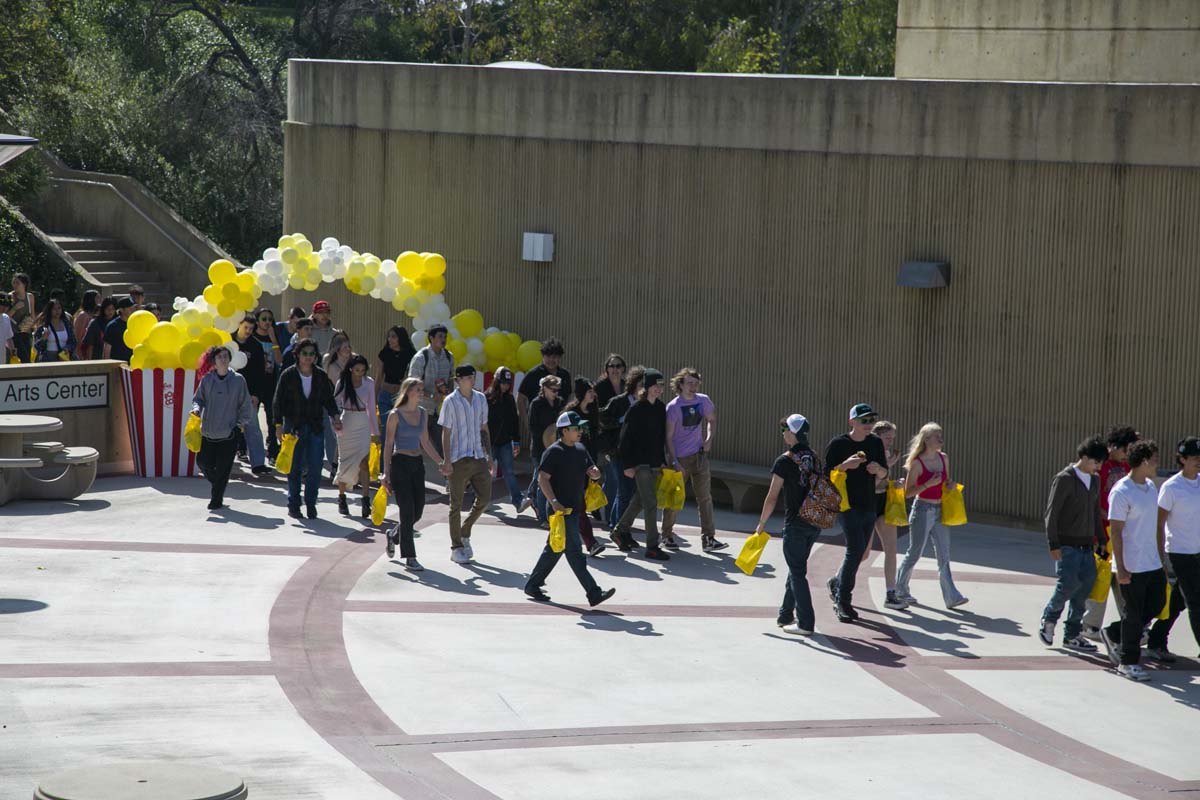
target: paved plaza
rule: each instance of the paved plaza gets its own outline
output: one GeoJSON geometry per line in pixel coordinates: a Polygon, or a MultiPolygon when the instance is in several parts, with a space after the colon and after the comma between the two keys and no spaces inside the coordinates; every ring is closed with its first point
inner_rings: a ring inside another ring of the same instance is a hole
{"type": "Polygon", "coordinates": [[[459,800],[826,798],[1200,797],[1200,648],[1182,617],[1172,631],[1171,648],[1185,658],[1141,685],[1119,678],[1102,656],[1082,656],[1040,644],[1035,631],[1053,579],[1042,535],[974,524],[954,530],[954,572],[970,604],[953,612],[942,608],[932,558],[922,562],[911,587],[921,604],[907,611],[883,610],[882,554],[860,573],[859,624],[837,624],[822,587],[843,553],[838,535],[823,536],[809,563],[820,634],[810,639],[786,636],[773,624],[786,570],[776,538],[750,578],[733,561],[755,517],[722,512],[718,522],[733,546],[720,554],[701,554],[698,528],[683,526],[689,546],[663,564],[609,550],[589,563],[601,585],[618,591],[601,609],[592,611],[564,562],[546,584],[554,604],[531,603],[520,590],[545,540],[530,515],[515,521],[508,503],[493,506],[474,533],[476,564],[450,563],[445,497],[433,485],[416,548],[426,571],[413,574],[385,556],[380,530],[336,514],[335,493],[324,489],[319,521],[288,520],[282,477],[231,483],[226,511],[209,514],[205,480],[108,478],[74,503],[14,502],[0,512],[0,800],[28,800],[38,779],[66,767],[126,760],[177,759],[224,768],[244,778],[252,799],[459,800]]]}

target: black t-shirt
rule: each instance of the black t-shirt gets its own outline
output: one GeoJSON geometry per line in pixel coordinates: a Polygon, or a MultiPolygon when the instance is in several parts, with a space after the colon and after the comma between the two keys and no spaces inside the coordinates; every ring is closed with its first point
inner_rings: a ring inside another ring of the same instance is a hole
{"type": "Polygon", "coordinates": [[[111,346],[110,358],[117,360],[129,361],[133,351],[125,343],[123,337],[127,329],[127,320],[117,316],[112,319],[106,326],[103,341],[111,346]]]}
{"type": "Polygon", "coordinates": [[[386,345],[379,353],[378,357],[383,366],[384,375],[383,379],[385,383],[398,385],[407,377],[408,367],[415,354],[415,350],[411,346],[405,349],[403,340],[399,350],[393,350],[386,345]]]}
{"type": "Polygon", "coordinates": [[[887,469],[886,453],[882,441],[877,435],[870,434],[861,442],[856,442],[846,433],[832,439],[826,449],[824,469],[829,472],[856,453],[862,451],[868,460],[857,468],[848,471],[846,486],[847,498],[851,508],[869,511],[877,509],[875,493],[875,477],[867,471],[867,463],[874,462],[887,469]]]}
{"type": "Polygon", "coordinates": [[[567,448],[560,439],[545,450],[539,465],[539,471],[550,474],[550,484],[556,500],[562,505],[575,511],[582,512],[588,479],[586,472],[594,463],[581,442],[567,448]]]}
{"type": "Polygon", "coordinates": [[[565,405],[565,401],[561,397],[553,404],[544,396],[537,396],[530,405],[528,416],[528,426],[531,440],[530,451],[535,456],[543,452],[543,437],[546,428],[556,423],[557,419],[565,405]]]}
{"type": "Polygon", "coordinates": [[[782,454],[776,459],[771,471],[773,475],[777,475],[782,479],[786,522],[791,523],[797,519],[801,507],[807,496],[810,487],[809,480],[816,464],[814,453],[807,448],[794,452],[790,451],[782,454]]]}
{"type": "MultiPolygon", "coordinates": [[[[539,394],[541,379],[551,374],[544,364],[540,364],[525,374],[518,391],[531,401],[539,394]]],[[[573,390],[572,379],[569,372],[560,367],[554,374],[561,382],[559,396],[564,402],[572,396],[573,390]]]]}

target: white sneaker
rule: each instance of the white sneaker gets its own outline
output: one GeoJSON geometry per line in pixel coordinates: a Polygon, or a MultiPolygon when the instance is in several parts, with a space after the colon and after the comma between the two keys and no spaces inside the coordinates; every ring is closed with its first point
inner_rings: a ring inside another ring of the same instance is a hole
{"type": "Polygon", "coordinates": [[[805,636],[809,636],[813,635],[813,631],[799,627],[796,623],[781,626],[780,630],[784,633],[792,635],[805,636]]]}
{"type": "Polygon", "coordinates": [[[1098,642],[1101,641],[1100,630],[1099,628],[1085,625],[1082,628],[1080,635],[1089,640],[1098,642]]]}
{"type": "Polygon", "coordinates": [[[1048,647],[1053,646],[1056,626],[1056,622],[1047,621],[1043,621],[1038,633],[1038,637],[1043,644],[1048,647]]]}
{"type": "Polygon", "coordinates": [[[474,556],[473,547],[472,549],[470,538],[463,538],[463,549],[465,553],[467,561],[473,560],[474,556]]]}
{"type": "Polygon", "coordinates": [[[1142,666],[1138,664],[1125,665],[1123,664],[1118,667],[1118,674],[1126,678],[1134,681],[1143,682],[1150,680],[1150,676],[1142,666]]]}
{"type": "Polygon", "coordinates": [[[1106,629],[1102,628],[1100,631],[1101,641],[1105,648],[1106,652],[1114,666],[1118,666],[1120,662],[1120,645],[1112,640],[1106,629]]]}
{"type": "Polygon", "coordinates": [[[407,558],[405,562],[405,566],[407,570],[415,572],[424,571],[423,567],[416,558],[407,558]]]}
{"type": "Polygon", "coordinates": [[[463,547],[452,548],[451,560],[455,563],[462,564],[468,563],[470,559],[466,554],[463,547]]]}

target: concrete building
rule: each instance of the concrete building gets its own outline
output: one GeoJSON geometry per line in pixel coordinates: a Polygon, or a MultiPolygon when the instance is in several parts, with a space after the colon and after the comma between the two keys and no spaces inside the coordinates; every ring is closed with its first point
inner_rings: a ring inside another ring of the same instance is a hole
{"type": "MultiPolygon", "coordinates": [[[[391,256],[405,249],[435,250],[447,256],[450,306],[480,308],[487,320],[535,338],[555,334],[566,341],[568,369],[595,377],[609,350],[670,373],[687,364],[700,368],[720,413],[717,458],[765,466],[780,448],[776,420],[796,410],[811,417],[819,444],[841,431],[850,405],[866,400],[899,425],[903,441],[929,419],[944,424],[953,467],[973,512],[1031,521],[1040,517],[1050,476],[1073,456],[1077,441],[1114,423],[1134,424],[1166,445],[1200,429],[1200,371],[1194,369],[1192,310],[1200,293],[1195,257],[1200,242],[1200,88],[1191,85],[870,79],[626,73],[294,60],[289,75],[284,227],[391,256]],[[945,288],[908,288],[897,283],[906,261],[950,264],[945,288]],[[522,261],[525,232],[554,234],[553,262],[522,261]]],[[[338,290],[327,293],[359,350],[373,355],[397,316],[387,304],[338,290]]],[[[937,4],[902,2],[902,22],[937,4]]]]}

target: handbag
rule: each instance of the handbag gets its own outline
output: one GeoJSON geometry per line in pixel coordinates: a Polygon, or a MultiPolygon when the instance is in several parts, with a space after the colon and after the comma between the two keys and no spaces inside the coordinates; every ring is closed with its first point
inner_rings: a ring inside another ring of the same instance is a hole
{"type": "Polygon", "coordinates": [[[834,526],[842,503],[842,495],[837,488],[821,469],[814,454],[814,469],[809,477],[809,489],[798,513],[799,519],[812,527],[824,530],[834,526]]]}

